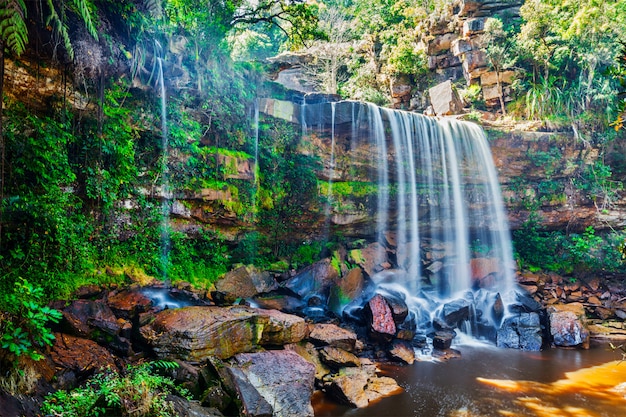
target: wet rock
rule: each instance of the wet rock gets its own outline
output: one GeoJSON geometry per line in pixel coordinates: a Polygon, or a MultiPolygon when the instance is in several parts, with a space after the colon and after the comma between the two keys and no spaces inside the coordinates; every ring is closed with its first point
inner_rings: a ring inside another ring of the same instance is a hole
{"type": "Polygon", "coordinates": [[[115,294],[109,295],[107,303],[116,316],[129,320],[135,319],[139,314],[147,311],[151,308],[153,304],[151,299],[137,290],[125,290],[115,294]]]}
{"type": "Polygon", "coordinates": [[[349,330],[345,329],[333,324],[315,324],[311,330],[308,338],[315,344],[320,346],[326,345],[346,350],[350,352],[354,352],[357,339],[357,337],[355,333],[349,330]]]}
{"type": "Polygon", "coordinates": [[[552,342],[555,346],[568,347],[581,347],[587,349],[589,348],[589,333],[586,320],[585,311],[583,305],[579,303],[571,303],[569,304],[557,304],[549,306],[547,309],[549,319],[550,331],[552,342]]]}
{"type": "Polygon", "coordinates": [[[412,364],[415,360],[415,352],[413,347],[409,342],[397,340],[393,342],[392,347],[389,351],[390,356],[403,362],[408,364],[412,364]]]}
{"type": "Polygon", "coordinates": [[[340,289],[343,296],[350,300],[353,300],[360,296],[363,290],[365,284],[364,280],[363,271],[359,266],[350,270],[348,274],[338,280],[337,284],[340,289]]]}
{"type": "Polygon", "coordinates": [[[498,293],[496,296],[494,303],[492,307],[492,314],[496,323],[500,323],[503,317],[504,317],[505,309],[504,303],[503,303],[501,295],[498,293]]]}
{"type": "Polygon", "coordinates": [[[402,388],[391,377],[380,377],[376,376],[376,367],[368,363],[360,367],[350,368],[346,368],[329,380],[324,381],[324,390],[330,395],[340,402],[353,407],[361,408],[366,407],[372,402],[388,396],[402,392],[402,388]]]}
{"type": "Polygon", "coordinates": [[[492,274],[496,274],[500,272],[499,260],[495,258],[474,258],[470,260],[471,279],[482,288],[485,287],[480,283],[488,276],[492,274]]]}
{"type": "Polygon", "coordinates": [[[407,305],[401,294],[385,290],[383,294],[382,294],[385,299],[391,310],[394,321],[397,324],[402,323],[406,318],[408,316],[409,310],[407,305]]]}
{"type": "Polygon", "coordinates": [[[314,295],[320,296],[325,300],[327,299],[329,290],[338,278],[338,272],[331,264],[330,258],[326,258],[305,268],[296,275],[284,282],[283,286],[304,299],[307,299],[314,295]]]}
{"type": "Polygon", "coordinates": [[[441,361],[447,361],[451,359],[461,358],[461,352],[455,349],[448,349],[438,350],[438,349],[433,351],[432,356],[436,358],[441,361]]]}
{"type": "Polygon", "coordinates": [[[379,243],[375,242],[366,246],[364,249],[353,249],[349,251],[348,260],[352,263],[358,265],[370,278],[383,269],[382,264],[388,261],[385,248],[379,243]]]}
{"type": "Polygon", "coordinates": [[[540,351],[543,344],[542,331],[539,314],[534,313],[521,313],[515,316],[508,317],[497,331],[497,336],[496,343],[498,347],[518,349],[530,351],[540,351]]]}
{"type": "Polygon", "coordinates": [[[450,348],[453,340],[456,335],[455,331],[436,331],[432,339],[434,349],[441,350],[445,350],[450,348]]]}
{"type": "Polygon", "coordinates": [[[396,332],[396,327],[392,312],[385,298],[381,295],[377,294],[368,302],[365,309],[369,323],[369,329],[372,337],[384,340],[391,340],[396,332]]]}
{"type": "Polygon", "coordinates": [[[262,293],[267,293],[277,289],[278,285],[274,278],[266,271],[261,271],[252,266],[242,266],[227,273],[215,283],[215,287],[216,291],[221,293],[225,302],[233,304],[237,298],[249,298],[262,293]]]}
{"type": "Polygon", "coordinates": [[[280,346],[302,340],[306,334],[306,324],[302,318],[272,310],[256,309],[244,306],[220,307],[187,307],[179,309],[163,311],[157,314],[154,322],[139,329],[143,340],[150,345],[156,354],[162,358],[173,357],[192,362],[201,362],[211,356],[227,358],[239,353],[253,351],[262,346],[280,346]]]}
{"type": "Polygon", "coordinates": [[[449,325],[453,327],[458,327],[459,323],[463,321],[468,320],[470,316],[470,301],[463,299],[458,299],[448,303],[444,304],[442,311],[445,322],[449,325]]]}
{"type": "Polygon", "coordinates": [[[319,350],[320,359],[323,363],[332,368],[336,369],[346,367],[353,367],[360,366],[360,362],[358,358],[353,354],[349,352],[342,349],[330,346],[326,346],[319,350]]]}
{"type": "Polygon", "coordinates": [[[281,294],[266,294],[264,295],[259,295],[252,298],[252,302],[258,307],[264,309],[272,309],[281,311],[287,313],[292,314],[302,310],[307,305],[304,301],[298,297],[281,294]]]}
{"type": "Polygon", "coordinates": [[[396,338],[409,341],[413,340],[417,331],[417,321],[415,313],[409,311],[409,313],[403,322],[397,325],[396,338]]]}
{"type": "Polygon", "coordinates": [[[255,416],[296,417],[313,416],[313,408],[311,404],[311,398],[314,389],[315,367],[296,353],[288,350],[256,352],[237,354],[226,366],[234,377],[233,382],[242,403],[242,414],[246,416],[255,416]]]}
{"type": "Polygon", "coordinates": [[[74,296],[78,299],[84,299],[97,298],[103,294],[103,289],[99,285],[91,284],[89,285],[84,285],[80,287],[75,291],[74,296]]]}
{"type": "Polygon", "coordinates": [[[533,312],[537,312],[542,309],[542,305],[529,295],[525,294],[518,293],[516,297],[518,302],[510,306],[509,305],[509,310],[516,313],[533,312]]]}

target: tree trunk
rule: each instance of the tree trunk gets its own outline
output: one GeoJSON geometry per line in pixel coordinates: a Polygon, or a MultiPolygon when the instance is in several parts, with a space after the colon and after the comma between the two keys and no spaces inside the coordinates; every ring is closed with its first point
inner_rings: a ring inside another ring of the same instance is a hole
{"type": "Polygon", "coordinates": [[[502,114],[503,116],[506,115],[506,112],[504,100],[504,93],[500,80],[500,71],[496,70],[496,85],[498,93],[498,96],[501,108],[502,114]]]}
{"type": "Polygon", "coordinates": [[[5,187],[5,141],[3,129],[3,121],[4,75],[4,44],[0,39],[0,248],[2,245],[2,236],[3,214],[4,189],[5,187]]]}

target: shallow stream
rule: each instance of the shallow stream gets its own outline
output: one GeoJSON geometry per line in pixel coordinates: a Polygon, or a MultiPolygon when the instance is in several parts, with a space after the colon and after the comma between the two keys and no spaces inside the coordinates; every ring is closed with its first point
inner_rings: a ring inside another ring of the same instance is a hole
{"type": "Polygon", "coordinates": [[[403,393],[389,397],[364,409],[353,409],[321,400],[315,403],[315,416],[339,416],[398,417],[403,416],[432,417],[436,416],[447,417],[527,416],[550,417],[626,417],[626,362],[620,362],[621,354],[611,350],[607,344],[597,345],[586,351],[580,350],[549,349],[541,352],[528,352],[475,345],[454,346],[462,352],[462,357],[443,363],[421,361],[409,366],[383,366],[384,373],[395,378],[404,389],[403,393]]]}

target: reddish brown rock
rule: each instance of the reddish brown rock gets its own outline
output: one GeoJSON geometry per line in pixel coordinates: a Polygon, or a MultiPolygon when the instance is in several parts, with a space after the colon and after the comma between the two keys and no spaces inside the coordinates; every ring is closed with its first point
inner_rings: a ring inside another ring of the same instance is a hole
{"type": "Polygon", "coordinates": [[[389,352],[390,356],[403,362],[409,364],[413,364],[415,360],[415,352],[413,346],[409,342],[397,340],[393,342],[392,347],[389,352]]]}
{"type": "Polygon", "coordinates": [[[50,357],[55,366],[59,369],[69,370],[78,374],[88,374],[98,370],[108,368],[117,369],[114,359],[107,349],[90,340],[59,333],[55,333],[55,340],[50,352],[50,357]]]}
{"type": "Polygon", "coordinates": [[[341,373],[334,375],[331,379],[324,381],[324,389],[333,397],[340,402],[355,407],[361,408],[366,407],[372,402],[388,396],[402,392],[402,388],[392,378],[376,376],[376,367],[370,364],[365,364],[362,359],[363,366],[343,369],[341,373]]]}
{"type": "Polygon", "coordinates": [[[498,273],[500,272],[499,260],[495,258],[472,258],[470,262],[471,277],[473,281],[479,281],[491,274],[498,273]]]}
{"type": "Polygon", "coordinates": [[[126,319],[132,319],[138,316],[138,314],[148,311],[152,306],[152,301],[145,295],[135,290],[125,290],[115,294],[108,296],[108,304],[112,311],[119,317],[126,319]]]}
{"type": "Polygon", "coordinates": [[[387,262],[387,254],[385,248],[380,244],[375,242],[362,249],[354,249],[349,252],[349,261],[361,267],[364,272],[370,277],[383,269],[382,264],[387,262]]]}
{"type": "Polygon", "coordinates": [[[367,303],[366,308],[370,322],[370,332],[376,337],[381,337],[384,339],[390,339],[396,334],[396,326],[392,312],[385,298],[381,295],[377,294],[367,303]]]}
{"type": "Polygon", "coordinates": [[[347,275],[337,280],[337,284],[340,289],[343,296],[349,300],[353,300],[361,294],[364,287],[364,280],[363,271],[359,266],[350,270],[347,275]]]}

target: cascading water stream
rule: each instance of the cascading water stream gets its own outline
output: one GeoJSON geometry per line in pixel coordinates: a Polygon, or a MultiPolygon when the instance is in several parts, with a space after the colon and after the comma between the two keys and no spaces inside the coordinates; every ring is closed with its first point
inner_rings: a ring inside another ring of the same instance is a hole
{"type": "Polygon", "coordinates": [[[167,101],[163,67],[162,50],[161,45],[156,41],[156,63],[158,74],[157,83],[160,94],[161,110],[162,147],[161,168],[162,181],[161,190],[162,195],[160,235],[161,243],[161,271],[164,278],[167,279],[168,273],[169,258],[171,246],[169,227],[169,218],[171,210],[171,205],[172,195],[169,180],[169,170],[168,166],[169,148],[167,126],[167,101]]]}
{"type": "MultiPolygon", "coordinates": [[[[302,113],[303,126],[309,127],[326,122],[326,131],[330,130],[330,171],[329,190],[334,176],[337,133],[337,123],[344,122],[352,115],[351,129],[341,128],[342,134],[350,136],[346,152],[355,152],[359,146],[367,146],[372,159],[372,179],[377,185],[374,233],[377,243],[377,263],[391,253],[394,257],[391,268],[371,277],[383,291],[401,292],[415,315],[428,316],[417,320],[423,323],[432,322],[435,314],[441,315],[442,307],[455,299],[469,302],[471,314],[477,320],[489,321],[489,326],[497,328],[502,317],[493,317],[494,300],[501,298],[505,305],[515,301],[512,249],[508,226],[494,164],[484,132],[476,124],[450,119],[437,119],[410,112],[381,108],[373,104],[354,102],[336,102],[318,106],[331,119],[309,109],[302,113]],[[427,256],[440,252],[445,254],[445,263],[431,262],[429,271],[422,270],[427,256]],[[490,265],[494,271],[488,271],[487,277],[477,276],[475,269],[482,264],[490,265]],[[472,250],[472,243],[482,251],[472,250]]],[[[473,322],[462,326],[472,333],[479,327],[473,322]]],[[[328,219],[334,213],[326,213],[328,219]]],[[[343,173],[350,168],[342,167],[343,173]]]]}

